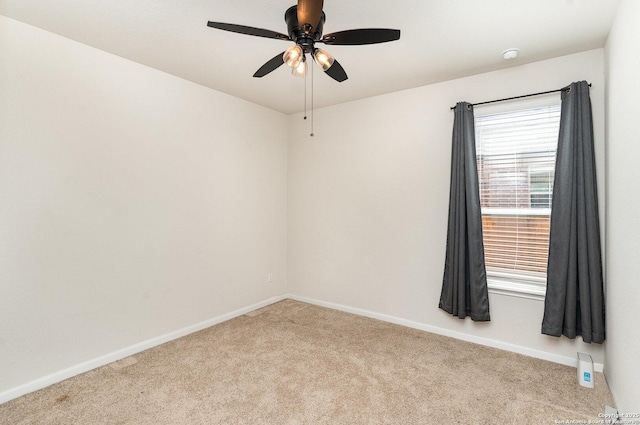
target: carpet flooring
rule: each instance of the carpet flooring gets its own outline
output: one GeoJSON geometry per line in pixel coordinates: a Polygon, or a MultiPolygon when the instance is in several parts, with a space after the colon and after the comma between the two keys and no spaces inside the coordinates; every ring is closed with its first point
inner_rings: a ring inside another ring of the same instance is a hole
{"type": "Polygon", "coordinates": [[[606,405],[614,405],[602,373],[595,375],[595,390],[579,386],[574,368],[300,302],[286,300],[83,374],[0,405],[0,424],[23,425],[30,424],[172,424],[548,424],[577,420],[598,420],[606,405]]]}

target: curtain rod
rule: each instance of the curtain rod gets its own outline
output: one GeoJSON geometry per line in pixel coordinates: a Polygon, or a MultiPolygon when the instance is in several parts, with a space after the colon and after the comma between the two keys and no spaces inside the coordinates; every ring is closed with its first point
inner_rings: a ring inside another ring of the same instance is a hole
{"type": "MultiPolygon", "coordinates": [[[[568,90],[570,86],[569,86],[558,89],[541,92],[523,95],[506,98],[487,101],[471,104],[472,106],[476,106],[493,103],[512,100],[529,97],[547,94],[568,90]]],[[[454,110],[456,106],[454,106],[449,109],[454,110]]],[[[590,87],[593,85],[589,82],[588,86],[590,87]]]]}

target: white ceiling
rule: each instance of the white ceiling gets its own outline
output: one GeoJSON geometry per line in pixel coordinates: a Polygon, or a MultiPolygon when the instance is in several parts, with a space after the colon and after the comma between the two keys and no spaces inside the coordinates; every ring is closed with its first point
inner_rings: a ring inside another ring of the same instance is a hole
{"type": "MultiPolygon", "coordinates": [[[[326,46],[349,74],[349,80],[339,84],[316,68],[314,74],[314,106],[321,107],[582,51],[603,47],[620,0],[406,0],[402,1],[362,0],[325,0],[324,9],[327,17],[324,28],[325,34],[348,29],[374,27],[401,29],[401,40],[390,43],[364,46],[326,46]],[[511,47],[521,48],[521,56],[511,61],[502,60],[501,51],[511,47]]],[[[304,109],[304,80],[291,76],[285,65],[261,79],[251,77],[262,64],[289,46],[291,42],[254,37],[212,29],[206,25],[209,20],[259,27],[287,33],[283,12],[297,0],[57,0],[0,0],[0,14],[197,83],[288,114],[304,109]]]]}

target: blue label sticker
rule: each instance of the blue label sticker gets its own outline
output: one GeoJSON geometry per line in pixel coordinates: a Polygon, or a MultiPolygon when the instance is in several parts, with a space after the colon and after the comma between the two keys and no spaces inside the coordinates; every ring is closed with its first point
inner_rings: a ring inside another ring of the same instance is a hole
{"type": "Polygon", "coordinates": [[[591,374],[588,372],[584,372],[584,381],[587,382],[591,382],[591,374]]]}

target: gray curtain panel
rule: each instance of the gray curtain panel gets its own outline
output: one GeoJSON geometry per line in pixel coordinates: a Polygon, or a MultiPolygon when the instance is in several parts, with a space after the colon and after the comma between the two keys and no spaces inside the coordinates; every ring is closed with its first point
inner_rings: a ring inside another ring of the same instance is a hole
{"type": "Polygon", "coordinates": [[[489,321],[490,317],[485,265],[479,190],[476,156],[473,106],[465,102],[456,104],[452,142],[451,180],[445,267],[439,308],[462,319],[469,316],[475,321],[489,321]]]}
{"type": "Polygon", "coordinates": [[[569,90],[563,90],[559,137],[552,203],[546,299],[541,333],[554,336],[564,335],[572,339],[581,334],[584,342],[602,343],[605,339],[605,310],[602,271],[599,221],[591,105],[588,84],[584,81],[570,84],[569,90]]]}

